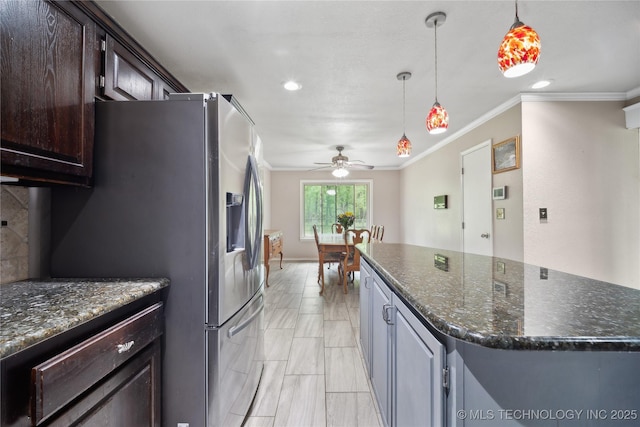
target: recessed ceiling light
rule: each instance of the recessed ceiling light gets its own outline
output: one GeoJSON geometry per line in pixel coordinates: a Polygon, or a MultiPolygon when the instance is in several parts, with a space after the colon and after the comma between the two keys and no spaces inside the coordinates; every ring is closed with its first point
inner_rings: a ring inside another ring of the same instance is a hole
{"type": "Polygon", "coordinates": [[[300,90],[302,86],[298,83],[292,80],[285,82],[283,86],[284,86],[285,89],[291,91],[295,91],[300,90]]]}
{"type": "Polygon", "coordinates": [[[535,83],[530,87],[533,89],[539,89],[544,88],[550,85],[552,81],[548,80],[542,80],[535,83]]]}

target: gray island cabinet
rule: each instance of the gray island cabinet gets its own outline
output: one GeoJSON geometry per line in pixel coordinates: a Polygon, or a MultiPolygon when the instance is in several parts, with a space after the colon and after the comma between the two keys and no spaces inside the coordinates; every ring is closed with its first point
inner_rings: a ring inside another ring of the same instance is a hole
{"type": "Polygon", "coordinates": [[[360,337],[365,362],[384,424],[390,426],[640,426],[640,290],[598,281],[510,260],[401,244],[373,243],[357,245],[364,259],[360,272],[360,337]]]}

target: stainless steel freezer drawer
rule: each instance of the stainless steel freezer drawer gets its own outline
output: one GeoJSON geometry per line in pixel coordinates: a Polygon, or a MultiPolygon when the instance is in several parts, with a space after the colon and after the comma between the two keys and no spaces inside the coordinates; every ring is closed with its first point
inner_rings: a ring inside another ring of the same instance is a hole
{"type": "Polygon", "coordinates": [[[264,298],[261,290],[245,307],[221,327],[207,331],[208,351],[207,359],[208,367],[208,405],[207,426],[240,426],[244,420],[256,393],[261,378],[264,360],[264,298]]]}

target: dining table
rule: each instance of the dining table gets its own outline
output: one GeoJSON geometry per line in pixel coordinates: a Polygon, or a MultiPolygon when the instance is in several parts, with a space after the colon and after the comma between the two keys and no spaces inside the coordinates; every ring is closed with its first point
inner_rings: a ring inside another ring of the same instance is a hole
{"type": "MultiPolygon", "coordinates": [[[[345,253],[345,240],[343,234],[332,233],[334,234],[318,234],[318,245],[319,267],[321,282],[320,296],[324,294],[325,286],[324,270],[323,267],[325,254],[330,253],[345,253]]],[[[349,240],[350,250],[353,250],[353,243],[349,240]]]]}

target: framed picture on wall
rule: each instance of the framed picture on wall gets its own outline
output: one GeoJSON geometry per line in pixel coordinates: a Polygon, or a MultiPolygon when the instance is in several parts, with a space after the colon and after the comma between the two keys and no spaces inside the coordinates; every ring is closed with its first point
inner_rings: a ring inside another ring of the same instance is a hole
{"type": "Polygon", "coordinates": [[[508,171],[520,168],[520,140],[519,136],[515,136],[492,146],[492,171],[494,174],[508,171]]]}

